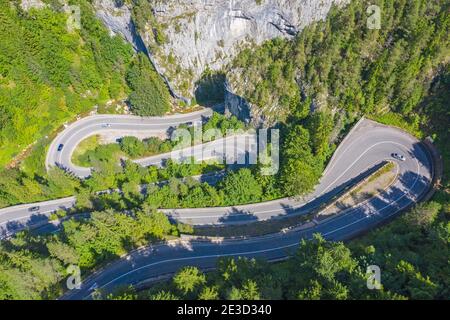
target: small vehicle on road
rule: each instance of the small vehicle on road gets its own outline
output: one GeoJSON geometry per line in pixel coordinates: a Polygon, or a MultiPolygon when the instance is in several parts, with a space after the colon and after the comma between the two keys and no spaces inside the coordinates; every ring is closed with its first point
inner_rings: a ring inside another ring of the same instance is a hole
{"type": "Polygon", "coordinates": [[[107,128],[111,127],[111,124],[107,123],[106,123],[102,125],[103,128],[107,128]]]}
{"type": "Polygon", "coordinates": [[[394,158],[401,161],[405,161],[407,159],[402,155],[397,153],[393,153],[392,156],[394,158]]]}
{"type": "Polygon", "coordinates": [[[89,289],[89,291],[92,291],[97,289],[98,288],[98,284],[96,283],[94,283],[89,289]]]}
{"type": "Polygon", "coordinates": [[[65,146],[63,144],[59,144],[58,149],[57,149],[59,153],[63,148],[65,146]]]}
{"type": "Polygon", "coordinates": [[[38,206],[33,206],[35,207],[30,207],[28,210],[28,211],[33,212],[37,211],[41,208],[38,206]]]}

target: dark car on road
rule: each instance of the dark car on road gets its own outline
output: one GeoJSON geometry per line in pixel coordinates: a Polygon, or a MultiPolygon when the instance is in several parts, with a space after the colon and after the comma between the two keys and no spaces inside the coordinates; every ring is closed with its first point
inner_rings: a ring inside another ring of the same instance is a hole
{"type": "Polygon", "coordinates": [[[38,206],[33,206],[35,207],[30,207],[28,210],[28,211],[33,212],[37,211],[41,208],[38,206]]]}
{"type": "Polygon", "coordinates": [[[63,148],[65,146],[63,144],[59,144],[58,149],[57,149],[59,153],[63,148]]]}

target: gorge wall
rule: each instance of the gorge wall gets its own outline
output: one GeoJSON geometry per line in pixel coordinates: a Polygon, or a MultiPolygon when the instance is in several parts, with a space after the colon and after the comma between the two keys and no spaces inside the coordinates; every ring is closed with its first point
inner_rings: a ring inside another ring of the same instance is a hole
{"type": "MultiPolygon", "coordinates": [[[[94,3],[99,19],[100,17],[112,33],[119,33],[138,50],[144,44],[156,69],[166,80],[174,96],[188,102],[193,98],[197,82],[206,70],[217,71],[222,70],[243,47],[257,45],[268,39],[279,37],[290,38],[311,22],[324,18],[333,4],[339,5],[348,2],[347,0],[168,0],[164,1],[150,0],[154,21],[146,23],[141,29],[137,37],[132,19],[132,4],[111,0],[98,0],[94,3]],[[155,40],[155,22],[163,36],[164,40],[162,43],[155,40]]],[[[251,106],[245,106],[245,100],[233,98],[232,83],[226,95],[230,112],[235,113],[251,106]]],[[[251,115],[251,110],[244,113],[251,115]]]]}

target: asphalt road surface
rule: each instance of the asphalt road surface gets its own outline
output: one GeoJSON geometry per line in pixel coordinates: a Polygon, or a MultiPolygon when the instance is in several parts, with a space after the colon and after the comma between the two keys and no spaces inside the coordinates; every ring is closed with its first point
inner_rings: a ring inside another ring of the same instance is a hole
{"type": "Polygon", "coordinates": [[[127,286],[131,284],[138,284],[143,281],[176,272],[179,268],[187,265],[196,266],[203,269],[214,267],[218,258],[243,256],[273,260],[281,259],[293,253],[301,238],[310,239],[314,233],[321,233],[327,240],[344,240],[369,229],[390,218],[415,201],[428,189],[428,181],[422,176],[411,174],[400,178],[404,182],[403,186],[398,185],[389,189],[362,205],[357,206],[336,217],[318,224],[310,228],[245,240],[229,240],[216,243],[201,241],[181,241],[177,243],[152,246],[136,251],[112,264],[94,275],[83,280],[81,288],[67,292],[62,299],[91,299],[95,288],[109,293],[121,286],[127,286]]]}
{"type": "MultiPolygon", "coordinates": [[[[321,233],[327,240],[343,240],[370,229],[394,216],[410,205],[420,200],[421,196],[428,191],[432,178],[432,165],[426,151],[421,143],[403,131],[368,120],[363,120],[349,133],[334,154],[314,192],[301,199],[283,199],[262,203],[230,207],[162,210],[169,216],[180,221],[198,225],[211,224],[236,224],[296,214],[305,214],[336,195],[346,187],[357,181],[385,160],[397,161],[399,165],[399,174],[397,180],[385,190],[370,200],[347,210],[341,214],[304,229],[299,229],[264,237],[241,240],[225,240],[221,242],[195,241],[182,241],[143,248],[113,263],[99,272],[83,280],[81,288],[67,292],[63,299],[84,299],[92,297],[92,292],[97,288],[109,292],[122,285],[137,284],[143,281],[172,273],[186,265],[193,265],[202,268],[213,267],[219,257],[243,256],[252,257],[259,257],[271,260],[281,259],[291,254],[298,244],[301,238],[310,238],[313,233],[321,233]],[[398,153],[405,156],[405,161],[393,160],[392,153],[398,153]]],[[[70,197],[65,199],[11,207],[0,210],[0,227],[5,227],[8,233],[10,227],[24,222],[33,226],[46,223],[41,218],[45,219],[49,213],[59,208],[67,208],[72,206],[75,199],[70,197]],[[30,211],[31,207],[39,207],[39,211],[30,211]]],[[[71,152],[82,139],[91,134],[93,129],[102,131],[101,125],[106,120],[96,118],[92,120],[86,119],[72,125],[57,138],[50,148],[46,165],[52,165],[68,159],[71,152]],[[64,144],[63,152],[59,153],[54,151],[60,143],[64,144]]],[[[168,121],[161,119],[156,123],[142,124],[156,130],[166,130],[171,126],[188,121],[195,121],[200,113],[189,118],[182,117],[168,121]]],[[[135,117],[129,117],[122,126],[136,126],[134,122],[146,121],[135,117]]],[[[106,122],[119,126],[111,117],[106,122]]]]}
{"type": "Polygon", "coordinates": [[[302,238],[309,239],[315,233],[319,233],[328,240],[344,240],[366,231],[383,222],[387,221],[407,207],[417,202],[429,189],[432,178],[432,164],[422,144],[414,138],[400,130],[382,125],[369,120],[363,120],[351,132],[341,144],[327,167],[321,180],[315,191],[302,200],[284,199],[264,203],[226,208],[212,208],[169,210],[164,211],[182,221],[194,223],[225,221],[236,216],[239,221],[244,221],[245,217],[252,216],[259,220],[281,215],[307,212],[314,207],[330,198],[344,186],[374,166],[387,159],[398,162],[400,170],[396,182],[370,200],[347,210],[341,214],[308,227],[268,236],[243,240],[226,240],[219,242],[188,240],[146,247],[116,261],[97,273],[83,280],[81,288],[69,291],[61,298],[66,299],[90,299],[95,289],[110,292],[119,287],[142,282],[176,272],[181,267],[188,265],[196,266],[205,269],[214,267],[219,257],[235,257],[239,256],[264,258],[270,260],[282,259],[291,254],[302,238]],[[392,153],[398,153],[407,157],[404,162],[392,158],[392,153]]]}
{"type": "Polygon", "coordinates": [[[47,153],[46,164],[47,169],[53,166],[59,166],[68,169],[78,176],[83,178],[88,177],[91,173],[91,169],[76,166],[72,163],[71,158],[76,146],[83,140],[91,136],[104,132],[144,132],[148,134],[164,134],[170,129],[179,126],[180,124],[198,122],[212,115],[212,109],[204,109],[196,112],[185,114],[180,114],[163,117],[144,117],[124,115],[97,115],[84,118],[71,124],[57,136],[51,144],[47,153]],[[62,149],[58,150],[61,145],[62,149]]]}
{"type": "MultiPolygon", "coordinates": [[[[302,199],[283,199],[262,203],[232,207],[162,210],[174,219],[197,225],[212,224],[237,224],[295,214],[305,214],[336,195],[346,187],[357,181],[386,159],[398,162],[400,171],[397,180],[387,189],[368,201],[347,210],[342,214],[309,227],[263,237],[243,240],[225,240],[221,242],[195,241],[182,241],[143,248],[111,264],[99,272],[83,280],[81,288],[67,292],[63,298],[72,299],[84,299],[92,297],[92,292],[97,288],[109,292],[121,285],[137,284],[143,281],[172,273],[186,265],[193,265],[204,269],[213,267],[219,257],[243,256],[265,258],[271,260],[281,259],[291,254],[302,238],[310,238],[313,233],[321,233],[327,240],[344,240],[370,229],[394,216],[410,205],[420,200],[421,196],[429,189],[432,176],[432,165],[422,144],[414,138],[400,130],[382,125],[368,120],[360,122],[342,142],[328,165],[320,182],[312,193],[302,199]],[[405,155],[406,161],[399,161],[391,157],[393,152],[405,155]]],[[[147,130],[166,130],[181,123],[196,121],[205,115],[200,112],[192,115],[170,117],[170,120],[163,118],[150,120],[132,117],[98,116],[84,119],[73,124],[60,134],[51,145],[46,162],[47,167],[57,164],[70,163],[70,156],[77,144],[86,137],[102,130],[108,130],[102,124],[107,123],[127,130],[131,128],[135,129],[139,124],[147,130]],[[60,152],[56,151],[60,143],[65,145],[60,152]]],[[[45,224],[49,214],[59,208],[70,208],[76,199],[71,197],[63,199],[0,209],[0,227],[5,228],[5,232],[12,232],[10,228],[24,223],[35,226],[45,224]],[[32,207],[40,207],[35,211],[31,211],[32,207]]],[[[88,168],[80,168],[79,175],[88,174],[88,168]]],[[[153,164],[154,159],[146,159],[144,165],[153,164]]]]}
{"type": "MultiPolygon", "coordinates": [[[[384,160],[388,159],[399,162],[400,174],[398,179],[385,193],[404,193],[406,198],[419,196],[423,190],[427,188],[431,179],[431,164],[421,143],[409,135],[398,129],[382,125],[369,120],[363,120],[358,123],[339,146],[329,163],[315,191],[301,199],[282,199],[261,203],[239,206],[212,208],[174,209],[161,210],[173,219],[186,223],[197,225],[218,224],[236,224],[287,216],[307,213],[338,194],[346,187],[357,181],[384,160]],[[391,157],[394,152],[405,155],[406,161],[397,161],[391,157]]],[[[72,197],[63,199],[0,209],[0,229],[4,236],[27,227],[33,227],[40,226],[46,223],[50,214],[60,208],[70,208],[76,200],[72,197]],[[38,211],[30,211],[31,207],[39,207],[38,211]]],[[[103,116],[95,116],[95,120],[83,119],[81,125],[76,123],[69,127],[59,135],[51,146],[48,153],[47,162],[51,163],[59,156],[63,157],[64,153],[53,152],[59,143],[66,142],[62,151],[69,153],[87,134],[83,129],[86,124],[89,128],[94,120],[96,130],[102,130],[101,124],[106,122],[103,116]],[[77,141],[71,142],[73,138],[73,133],[78,137],[77,141]]],[[[179,116],[163,124],[160,117],[154,126],[160,126],[164,130],[173,125],[189,121],[195,121],[206,115],[203,111],[193,115],[185,116],[179,116]]],[[[143,165],[155,164],[162,160],[161,155],[145,159],[143,165]]],[[[134,126],[129,123],[133,119],[139,123],[143,120],[139,117],[126,117],[127,126],[134,126]]],[[[107,123],[113,123],[112,119],[108,118],[107,123]]],[[[81,170],[91,170],[86,167],[81,170]]]]}

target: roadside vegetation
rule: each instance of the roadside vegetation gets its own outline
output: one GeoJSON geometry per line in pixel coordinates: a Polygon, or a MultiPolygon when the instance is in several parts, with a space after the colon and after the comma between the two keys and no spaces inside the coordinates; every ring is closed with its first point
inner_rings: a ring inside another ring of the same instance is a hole
{"type": "MultiPolygon", "coordinates": [[[[95,166],[109,158],[119,160],[119,158],[137,159],[165,153],[171,152],[178,143],[177,139],[172,140],[168,139],[163,140],[157,137],[150,137],[141,140],[132,136],[126,136],[118,139],[117,143],[99,144],[99,136],[92,136],[81,142],[76,148],[72,158],[75,164],[86,167],[95,166]]],[[[245,125],[234,116],[226,117],[218,113],[214,112],[212,116],[201,127],[203,134],[210,129],[219,130],[221,134],[225,137],[228,130],[245,130],[245,125]]],[[[195,135],[193,126],[189,126],[182,124],[176,128],[190,131],[191,137],[195,135]]],[[[219,137],[209,137],[204,134],[202,141],[191,141],[193,145],[203,142],[207,142],[219,137]]]]}
{"type": "MultiPolygon", "coordinates": [[[[448,299],[450,285],[448,277],[449,272],[448,257],[442,253],[447,251],[450,239],[449,204],[442,205],[436,202],[430,202],[416,207],[390,224],[348,244],[328,242],[317,236],[313,241],[303,241],[295,256],[285,262],[270,264],[264,261],[249,259],[223,259],[218,262],[216,271],[205,274],[193,267],[184,267],[172,280],[154,285],[148,290],[137,292],[132,287],[120,289],[109,299],[303,299],[448,299]],[[382,290],[368,290],[366,286],[365,269],[368,264],[378,264],[382,271],[382,290]]],[[[73,217],[62,223],[62,230],[54,234],[35,235],[29,232],[21,232],[8,241],[2,241],[0,248],[0,299],[50,299],[58,297],[63,291],[67,277],[66,270],[68,265],[75,264],[81,267],[83,277],[95,269],[136,247],[175,236],[182,232],[190,232],[187,226],[170,224],[166,216],[154,211],[145,204],[141,206],[134,205],[130,211],[108,209],[95,211],[90,217],[73,217]]],[[[116,194],[116,202],[127,201],[116,194]]]]}
{"type": "Polygon", "coordinates": [[[311,241],[301,241],[300,246],[295,255],[287,261],[271,264],[266,261],[243,258],[232,258],[222,259],[218,262],[214,271],[203,273],[195,267],[184,267],[169,281],[153,285],[148,289],[137,291],[133,287],[119,289],[115,294],[99,296],[111,299],[148,299],[152,300],[191,299],[209,300],[214,299],[235,299],[239,300],[262,299],[300,299],[304,300],[331,299],[448,299],[450,283],[448,275],[450,270],[447,253],[450,239],[449,204],[443,205],[436,202],[421,204],[383,228],[375,230],[364,236],[347,244],[325,241],[319,234],[311,241]],[[381,270],[382,290],[367,290],[366,267],[369,265],[378,265],[381,270]]]}
{"type": "Polygon", "coordinates": [[[125,99],[129,90],[125,81],[125,73],[133,54],[131,46],[118,37],[111,37],[100,21],[96,18],[90,3],[84,0],[76,0],[71,3],[81,5],[81,30],[68,31],[66,26],[67,16],[58,2],[50,2],[48,8],[25,11],[20,7],[20,2],[1,0],[0,5],[0,75],[0,144],[2,151],[0,155],[0,165],[4,166],[24,148],[54,131],[66,121],[73,119],[76,115],[86,113],[92,109],[94,105],[102,105],[108,101],[125,99]]]}
{"type": "Polygon", "coordinates": [[[9,299],[55,299],[65,291],[66,268],[70,265],[80,266],[83,277],[89,272],[137,247],[179,235],[178,226],[171,224],[165,215],[151,210],[146,207],[140,208],[135,207],[130,213],[119,212],[109,209],[94,212],[87,218],[72,218],[63,222],[59,233],[42,236],[34,236],[26,232],[21,232],[9,241],[2,241],[0,248],[0,300],[9,299]]]}
{"type": "Polygon", "coordinates": [[[91,137],[80,143],[77,147],[72,157],[74,164],[85,167],[93,167],[98,166],[99,163],[109,158],[118,160],[124,157],[131,159],[136,159],[169,152],[171,151],[174,145],[169,139],[164,141],[156,137],[152,137],[142,140],[139,139],[133,136],[125,136],[116,143],[100,144],[98,136],[97,139],[91,137]]]}
{"type": "MultiPolygon", "coordinates": [[[[118,37],[111,37],[95,16],[89,3],[84,0],[75,0],[83,7],[82,30],[70,34],[65,30],[66,15],[51,9],[23,11],[16,3],[0,0],[0,147],[0,164],[5,165],[24,147],[38,140],[21,166],[0,171],[0,207],[77,195],[77,204],[63,222],[61,231],[51,234],[36,235],[25,231],[0,244],[0,299],[24,299],[55,298],[62,293],[67,264],[77,264],[87,273],[138,246],[192,231],[189,226],[173,225],[155,208],[199,207],[243,204],[305,194],[316,185],[338,142],[360,116],[365,115],[387,124],[399,126],[419,137],[431,135],[443,155],[445,172],[440,190],[430,202],[419,205],[392,223],[348,244],[327,242],[318,236],[312,241],[303,241],[295,257],[285,262],[275,264],[245,259],[219,261],[217,271],[205,274],[192,267],[184,268],[170,281],[136,294],[132,288],[116,294],[114,298],[285,299],[361,299],[378,298],[447,299],[450,295],[448,249],[450,240],[448,127],[450,92],[448,3],[444,1],[404,0],[374,1],[382,8],[383,20],[381,30],[368,30],[365,25],[367,1],[352,1],[344,10],[332,9],[327,19],[310,25],[292,41],[275,39],[257,48],[244,50],[232,64],[248,86],[241,94],[257,107],[276,105],[278,126],[281,130],[281,169],[276,176],[260,176],[258,166],[231,171],[215,186],[183,178],[225,169],[222,165],[207,164],[191,165],[168,162],[166,168],[141,167],[128,160],[119,161],[121,154],[132,158],[164,152],[169,142],[152,139],[143,141],[127,136],[118,144],[100,145],[77,155],[79,163],[95,167],[92,177],[82,181],[56,167],[47,172],[43,166],[48,139],[40,139],[77,114],[88,111],[93,105],[128,98],[134,113],[142,115],[162,115],[170,108],[167,89],[144,56],[133,54],[131,47],[118,37]],[[366,288],[365,265],[378,264],[382,271],[383,291],[370,291],[366,288]],[[118,189],[122,192],[96,194],[97,190],[118,189]],[[140,185],[150,185],[146,194],[141,193],[140,185]],[[89,213],[88,217],[74,215],[78,213],[89,213]],[[13,36],[10,29],[20,33],[13,36]],[[156,185],[159,180],[168,183],[156,185]]],[[[244,128],[236,118],[227,119],[215,114],[203,129],[218,128],[223,132],[228,128],[244,128]]],[[[164,33],[155,32],[161,42],[164,33]]]]}
{"type": "Polygon", "coordinates": [[[94,135],[92,136],[87,138],[81,141],[77,146],[74,151],[72,155],[72,159],[71,159],[74,164],[80,166],[86,166],[86,164],[83,160],[83,156],[90,152],[95,150],[100,144],[100,136],[98,135],[94,135]]]}
{"type": "Polygon", "coordinates": [[[308,212],[300,215],[279,216],[268,220],[251,222],[246,224],[213,226],[194,226],[193,233],[198,236],[221,237],[235,238],[242,237],[262,236],[282,232],[286,232],[290,229],[299,227],[303,228],[307,228],[314,225],[313,220],[318,221],[329,218],[343,213],[349,208],[355,206],[379,193],[390,184],[395,181],[395,171],[396,167],[393,163],[389,162],[388,163],[366,178],[356,184],[356,186],[341,191],[327,202],[323,202],[317,207],[312,209],[308,212]]]}

